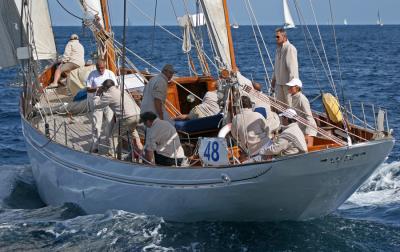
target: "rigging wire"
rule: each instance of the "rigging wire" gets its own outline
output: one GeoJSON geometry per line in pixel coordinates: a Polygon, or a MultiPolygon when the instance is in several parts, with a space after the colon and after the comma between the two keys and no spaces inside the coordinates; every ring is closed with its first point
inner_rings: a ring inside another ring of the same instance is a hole
{"type": "Polygon", "coordinates": [[[329,76],[331,80],[332,88],[337,99],[338,97],[338,96],[332,73],[327,55],[325,48],[325,46],[323,40],[318,23],[313,5],[312,0],[309,0],[310,5],[313,15],[314,20],[316,25],[317,30],[323,52],[326,62],[327,67],[329,74],[329,76]]]}
{"type": "MultiPolygon", "coordinates": [[[[318,48],[313,38],[310,30],[308,26],[305,21],[305,19],[302,13],[300,5],[298,4],[298,0],[294,0],[297,12],[302,21],[301,20],[302,26],[306,27],[305,28],[305,31],[307,31],[307,34],[306,33],[304,34],[306,43],[308,44],[308,40],[307,35],[310,37],[310,41],[311,41],[316,54],[317,55],[328,81],[331,86],[334,85],[329,77],[329,75],[324,62],[318,50],[318,48]]],[[[312,58],[311,50],[309,51],[310,55],[311,60],[312,58]]]]}
{"type": "MultiPolygon", "coordinates": [[[[305,28],[305,24],[303,24],[301,17],[300,8],[298,5],[296,0],[294,2],[296,9],[297,14],[299,21],[300,24],[302,24],[301,26],[303,33],[305,41],[309,55],[314,71],[315,79],[320,92],[321,97],[323,93],[322,87],[321,89],[321,84],[318,77],[318,73],[315,62],[314,61],[309,43],[308,42],[307,36],[305,28]]],[[[319,97],[318,95],[317,97],[319,97]]]]}
{"type": "Polygon", "coordinates": [[[81,21],[85,20],[81,17],[80,17],[77,15],[68,10],[63,4],[61,4],[59,0],[56,0],[58,4],[59,4],[62,9],[63,9],[69,14],[77,19],[81,20],[81,21]]]}
{"type": "Polygon", "coordinates": [[[151,55],[153,55],[154,45],[155,36],[156,22],[157,14],[158,0],[155,0],[154,16],[153,21],[153,31],[152,38],[151,51],[151,55]]]}
{"type": "Polygon", "coordinates": [[[263,54],[261,50],[260,44],[258,38],[258,37],[255,30],[253,20],[251,16],[248,4],[248,0],[244,0],[245,2],[246,9],[248,13],[251,23],[251,25],[254,37],[255,38],[258,50],[263,66],[264,70],[268,80],[269,84],[271,83],[270,80],[270,79],[266,65],[263,54]]]}
{"type": "Polygon", "coordinates": [[[337,61],[339,76],[339,84],[341,89],[342,99],[343,104],[345,104],[345,96],[343,86],[342,71],[340,61],[339,50],[337,40],[336,31],[334,23],[334,17],[333,10],[331,2],[331,0],[327,0],[329,1],[330,12],[331,16],[331,23],[333,31],[334,40],[336,52],[337,61]]]}

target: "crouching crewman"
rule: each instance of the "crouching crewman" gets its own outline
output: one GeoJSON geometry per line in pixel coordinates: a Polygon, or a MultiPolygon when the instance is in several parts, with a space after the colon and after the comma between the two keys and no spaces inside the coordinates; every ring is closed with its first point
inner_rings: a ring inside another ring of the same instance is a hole
{"type": "Polygon", "coordinates": [[[146,160],[152,164],[162,165],[167,166],[180,166],[185,158],[184,152],[178,135],[175,128],[168,121],[160,120],[155,113],[151,112],[146,112],[140,115],[140,119],[146,127],[146,137],[144,151],[144,155],[146,160]]]}
{"type": "Polygon", "coordinates": [[[282,118],[282,128],[283,130],[276,140],[268,144],[263,146],[260,150],[260,155],[265,159],[270,159],[274,156],[284,156],[305,153],[308,151],[307,146],[304,135],[295,119],[297,115],[296,111],[292,109],[287,109],[282,113],[278,115],[282,118]]]}
{"type": "Polygon", "coordinates": [[[103,82],[102,86],[97,93],[99,95],[94,98],[94,104],[96,108],[103,108],[109,106],[114,113],[117,120],[112,129],[111,134],[108,134],[107,138],[109,146],[109,155],[114,156],[115,154],[113,147],[119,148],[118,143],[119,143],[118,138],[119,126],[120,128],[120,132],[122,137],[129,136],[129,139],[133,139],[134,148],[136,148],[140,151],[143,149],[136,127],[140,120],[140,109],[131,96],[124,90],[124,102],[122,108],[121,90],[115,86],[115,84],[113,80],[108,79],[103,82]]]}

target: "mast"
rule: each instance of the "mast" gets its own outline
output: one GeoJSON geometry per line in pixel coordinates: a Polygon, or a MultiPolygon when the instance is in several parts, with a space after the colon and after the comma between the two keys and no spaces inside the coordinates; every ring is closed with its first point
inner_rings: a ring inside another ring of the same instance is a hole
{"type": "MultiPolygon", "coordinates": [[[[114,72],[115,73],[117,72],[117,68],[115,58],[114,42],[111,40],[111,46],[107,46],[105,54],[105,58],[107,65],[108,69],[114,72]]],[[[111,28],[109,15],[107,5],[108,7],[107,2],[109,0],[100,0],[101,8],[103,16],[104,28],[107,33],[107,34],[111,35],[112,34],[112,30],[111,28]]]]}
{"type": "Polygon", "coordinates": [[[229,49],[231,61],[232,72],[237,73],[239,70],[236,64],[234,49],[231,31],[231,28],[229,18],[229,13],[228,9],[227,2],[226,0],[223,0],[223,4],[225,16],[225,20],[227,32],[228,41],[229,45],[229,49]]]}

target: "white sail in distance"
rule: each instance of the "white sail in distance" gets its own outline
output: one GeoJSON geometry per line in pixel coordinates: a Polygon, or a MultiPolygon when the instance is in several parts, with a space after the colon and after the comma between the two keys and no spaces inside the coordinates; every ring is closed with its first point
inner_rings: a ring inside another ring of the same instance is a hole
{"type": "Polygon", "coordinates": [[[227,25],[225,17],[225,12],[224,7],[223,0],[200,0],[206,20],[207,26],[210,33],[211,39],[216,51],[218,57],[220,67],[225,67],[229,70],[232,70],[232,62],[230,54],[230,49],[228,35],[227,25]]]}
{"type": "Polygon", "coordinates": [[[290,11],[287,0],[283,0],[283,4],[284,20],[284,28],[287,29],[295,28],[295,25],[291,14],[290,11]]]}
{"type": "Polygon", "coordinates": [[[33,0],[27,1],[27,5],[22,6],[22,0],[2,0],[0,4],[1,15],[0,20],[0,48],[5,56],[0,58],[0,68],[14,66],[18,64],[17,55],[17,48],[29,46],[31,49],[31,55],[26,55],[36,60],[51,59],[55,59],[57,55],[53,32],[47,0],[36,0],[33,4],[33,0]]]}

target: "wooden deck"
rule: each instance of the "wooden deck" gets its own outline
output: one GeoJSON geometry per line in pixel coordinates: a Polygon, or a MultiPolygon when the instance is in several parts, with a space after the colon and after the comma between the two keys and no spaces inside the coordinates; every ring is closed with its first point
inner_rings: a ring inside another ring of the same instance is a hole
{"type": "MultiPolygon", "coordinates": [[[[49,112],[49,108],[58,106],[64,103],[72,102],[72,97],[67,95],[64,87],[54,89],[46,89],[46,95],[42,95],[40,102],[40,106],[45,109],[40,110],[32,120],[32,124],[44,134],[46,134],[44,117],[45,111],[43,110],[47,110],[47,114],[45,120],[47,121],[49,128],[50,138],[54,141],[79,151],[89,152],[91,147],[92,131],[92,126],[87,112],[79,114],[61,113],[54,111],[49,112]]],[[[104,155],[109,151],[106,145],[105,137],[102,137],[99,148],[99,154],[104,155]]]]}

